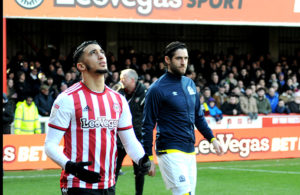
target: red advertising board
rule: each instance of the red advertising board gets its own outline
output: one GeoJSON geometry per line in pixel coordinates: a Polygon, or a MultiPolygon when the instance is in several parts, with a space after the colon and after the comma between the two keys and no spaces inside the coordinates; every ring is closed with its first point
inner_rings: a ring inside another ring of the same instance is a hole
{"type": "Polygon", "coordinates": [[[3,16],[7,18],[37,18],[60,19],[83,20],[112,21],[122,21],[168,23],[213,24],[266,25],[289,26],[300,26],[300,0],[263,0],[194,0],[83,0],[37,0],[33,1],[15,0],[7,0],[3,2],[3,16]]]}
{"type": "MultiPolygon", "coordinates": [[[[216,137],[221,144],[225,152],[224,156],[217,156],[214,152],[212,145],[207,142],[197,130],[195,132],[196,137],[195,148],[198,162],[219,161],[249,160],[260,159],[295,158],[300,158],[300,115],[280,115],[276,116],[259,117],[258,121],[252,123],[258,123],[249,129],[248,120],[242,119],[246,116],[230,117],[226,117],[224,122],[219,124],[213,123],[212,118],[208,116],[207,120],[210,121],[210,126],[215,127],[213,130],[216,137]],[[229,120],[232,125],[235,121],[240,124],[240,128],[230,128],[230,125],[224,125],[226,121],[227,124],[229,120]],[[218,128],[218,125],[222,125],[223,129],[218,128]]],[[[3,166],[4,170],[46,169],[52,169],[59,168],[55,163],[46,156],[44,149],[45,134],[39,135],[3,135],[3,166]]],[[[127,156],[124,161],[123,165],[132,165],[131,159],[127,156]]],[[[63,142],[61,142],[61,149],[63,149],[63,142]]],[[[154,155],[154,159],[156,162],[156,158],[154,155]]]]}

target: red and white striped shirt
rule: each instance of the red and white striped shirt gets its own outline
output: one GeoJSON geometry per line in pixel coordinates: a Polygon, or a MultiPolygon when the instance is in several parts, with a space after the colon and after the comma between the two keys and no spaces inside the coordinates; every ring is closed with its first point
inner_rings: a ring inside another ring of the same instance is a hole
{"type": "Polygon", "coordinates": [[[99,183],[90,184],[80,180],[71,174],[67,174],[63,169],[60,180],[61,188],[73,188],[75,187],[93,189],[106,189],[115,185],[115,174],[117,151],[117,146],[116,142],[117,131],[132,129],[132,123],[130,110],[126,99],[121,95],[106,86],[104,92],[100,93],[93,92],[85,86],[82,82],[77,82],[58,96],[53,105],[49,121],[49,126],[59,130],[65,131],[64,140],[64,153],[72,162],[89,161],[93,161],[92,165],[88,166],[88,170],[94,171],[100,173],[101,179],[99,183]]]}

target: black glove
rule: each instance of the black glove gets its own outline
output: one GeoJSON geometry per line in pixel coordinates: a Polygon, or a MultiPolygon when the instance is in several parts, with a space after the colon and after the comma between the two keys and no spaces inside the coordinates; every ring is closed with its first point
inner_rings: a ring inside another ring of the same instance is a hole
{"type": "Polygon", "coordinates": [[[91,161],[85,162],[77,162],[77,163],[70,161],[69,161],[66,163],[65,170],[67,173],[70,173],[81,180],[86,182],[89,183],[95,183],[100,182],[100,174],[92,171],[90,171],[84,168],[84,166],[87,166],[92,164],[92,162],[91,161]]]}
{"type": "Polygon", "coordinates": [[[140,171],[139,169],[140,174],[143,174],[144,175],[148,174],[149,171],[151,166],[151,163],[149,159],[148,154],[145,154],[139,161],[138,166],[139,164],[139,167],[140,171]]]}

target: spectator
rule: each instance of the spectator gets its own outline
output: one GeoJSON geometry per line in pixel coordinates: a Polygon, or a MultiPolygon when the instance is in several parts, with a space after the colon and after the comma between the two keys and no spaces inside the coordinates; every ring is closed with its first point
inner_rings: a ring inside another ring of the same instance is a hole
{"type": "Polygon", "coordinates": [[[27,61],[23,61],[22,63],[21,61],[21,65],[20,63],[21,67],[20,70],[24,72],[27,78],[27,76],[29,76],[31,71],[29,65],[27,61]]]}
{"type": "Polygon", "coordinates": [[[284,104],[286,103],[281,99],[280,99],[276,108],[275,112],[278,113],[283,114],[287,114],[291,113],[291,112],[288,106],[284,104]]]}
{"type": "Polygon", "coordinates": [[[239,87],[241,92],[241,93],[245,93],[245,88],[243,80],[238,80],[237,88],[238,87],[239,87]]]}
{"type": "Polygon", "coordinates": [[[109,67],[109,71],[112,72],[118,71],[117,70],[117,68],[115,64],[111,64],[109,67]]]}
{"type": "Polygon", "coordinates": [[[204,96],[202,95],[200,95],[200,99],[201,109],[206,117],[207,116],[209,115],[209,109],[207,104],[204,99],[204,96]]]}
{"type": "Polygon", "coordinates": [[[27,81],[26,80],[25,73],[21,71],[20,70],[17,74],[18,79],[16,83],[15,88],[17,94],[17,98],[16,100],[17,102],[22,101],[26,98],[24,97],[31,95],[31,88],[27,81]]]}
{"type": "Polygon", "coordinates": [[[244,94],[242,94],[240,88],[237,86],[234,87],[234,89],[233,87],[231,92],[239,97],[240,97],[244,94]]]}
{"type": "Polygon", "coordinates": [[[60,92],[61,92],[65,91],[68,87],[66,83],[62,82],[60,85],[60,92]]]}
{"type": "Polygon", "coordinates": [[[79,74],[79,73],[76,69],[75,71],[71,71],[71,79],[73,83],[73,84],[79,82],[80,81],[79,74]]]}
{"type": "MultiPolygon", "coordinates": [[[[58,67],[56,71],[56,74],[54,79],[55,83],[55,85],[56,83],[59,88],[60,86],[64,80],[65,78],[65,74],[62,68],[63,67],[58,67]]],[[[65,84],[67,85],[66,82],[65,84]]]]}
{"type": "Polygon", "coordinates": [[[257,95],[256,100],[258,112],[260,114],[266,114],[266,115],[272,112],[271,106],[269,101],[265,96],[265,89],[263,88],[259,88],[257,91],[257,95]]]}
{"type": "Polygon", "coordinates": [[[281,72],[278,77],[279,90],[280,94],[283,90],[283,88],[286,82],[285,81],[284,73],[281,72]]]}
{"type": "Polygon", "coordinates": [[[292,84],[295,89],[297,89],[299,85],[298,81],[297,80],[297,75],[295,74],[294,73],[291,77],[293,84],[292,84]]]}
{"type": "Polygon", "coordinates": [[[288,90],[284,92],[279,96],[280,97],[278,98],[283,100],[285,104],[293,100],[293,91],[292,90],[288,90]]]}
{"type": "Polygon", "coordinates": [[[18,102],[16,108],[14,122],[14,126],[15,134],[40,134],[41,132],[41,127],[39,119],[38,110],[31,96],[29,96],[22,102],[18,102]]]}
{"type": "Polygon", "coordinates": [[[167,71],[164,63],[163,62],[159,62],[158,67],[157,74],[156,74],[158,78],[162,75],[167,71]]]}
{"type": "Polygon", "coordinates": [[[250,83],[250,79],[247,71],[244,67],[242,70],[241,68],[240,74],[238,78],[238,80],[242,80],[243,81],[245,86],[248,86],[250,83]]]}
{"type": "Polygon", "coordinates": [[[211,98],[211,91],[209,87],[205,87],[203,91],[203,94],[205,102],[208,103],[209,98],[211,98]]]}
{"type": "Polygon", "coordinates": [[[27,81],[31,88],[31,94],[33,98],[36,94],[38,94],[40,86],[41,86],[41,82],[39,78],[38,77],[38,71],[35,67],[34,69],[31,70],[33,71],[31,71],[27,81]]]}
{"type": "Polygon", "coordinates": [[[289,110],[290,108],[291,113],[300,113],[300,91],[299,91],[295,93],[294,94],[294,101],[289,102],[288,105],[289,110]]]}
{"type": "Polygon", "coordinates": [[[219,84],[219,77],[215,71],[214,73],[212,73],[211,77],[211,81],[209,85],[209,87],[211,91],[211,95],[213,95],[217,92],[219,87],[218,88],[219,84]]]}
{"type": "Polygon", "coordinates": [[[119,76],[119,72],[113,72],[112,75],[111,86],[113,86],[118,83],[120,79],[119,76]]]}
{"type": "MultiPolygon", "coordinates": [[[[227,68],[225,64],[221,65],[221,68],[218,74],[220,76],[220,80],[224,80],[226,77],[228,73],[228,72],[227,68]]],[[[206,67],[202,68],[205,69],[205,68],[206,67]]]]}
{"type": "Polygon", "coordinates": [[[257,118],[257,113],[258,113],[256,100],[255,99],[253,96],[252,88],[251,87],[247,87],[245,95],[241,96],[240,99],[240,103],[241,109],[243,114],[247,114],[250,118],[252,120],[256,120],[257,118]]]}
{"type": "Polygon", "coordinates": [[[56,84],[54,84],[54,81],[52,77],[48,77],[46,82],[44,83],[49,86],[49,95],[51,95],[53,99],[56,99],[57,95],[58,97],[59,92],[58,88],[56,84]]]}
{"type": "Polygon", "coordinates": [[[139,69],[139,67],[137,63],[137,57],[135,56],[133,56],[131,62],[132,60],[131,66],[134,70],[138,71],[139,69]]]}
{"type": "Polygon", "coordinates": [[[57,74],[56,71],[55,66],[52,64],[50,64],[46,73],[47,77],[50,77],[55,78],[57,74]]]}
{"type": "Polygon", "coordinates": [[[270,87],[269,90],[268,94],[266,96],[270,103],[272,109],[272,113],[275,113],[275,110],[277,106],[279,99],[278,93],[276,91],[274,87],[270,87]]]}
{"type": "Polygon", "coordinates": [[[213,95],[213,99],[214,98],[216,102],[216,106],[219,108],[221,108],[221,105],[225,103],[227,99],[227,95],[225,93],[225,86],[224,84],[220,84],[218,88],[218,91],[213,95]]]}
{"type": "Polygon", "coordinates": [[[258,83],[259,86],[260,84],[260,87],[265,88],[266,88],[266,84],[264,79],[260,79],[258,83]]]}
{"type": "Polygon", "coordinates": [[[210,114],[216,121],[217,122],[221,120],[222,120],[223,117],[222,112],[216,105],[215,99],[211,97],[210,99],[209,97],[208,104],[209,112],[210,114]]]}
{"type": "Polygon", "coordinates": [[[267,87],[271,87],[273,83],[278,83],[279,82],[275,73],[273,73],[273,75],[272,73],[268,82],[267,87]]]}
{"type": "Polygon", "coordinates": [[[11,102],[13,107],[13,111],[15,110],[15,106],[17,102],[17,97],[18,97],[16,92],[14,84],[14,80],[12,79],[8,79],[7,82],[7,95],[8,101],[10,101],[11,102]]]}
{"type": "Polygon", "coordinates": [[[52,96],[49,92],[49,86],[48,86],[44,84],[40,87],[40,91],[39,93],[34,99],[34,101],[37,107],[38,107],[38,111],[41,116],[49,116],[51,111],[51,110],[54,100],[52,96]]]}
{"type": "Polygon", "coordinates": [[[14,112],[12,104],[9,102],[7,97],[5,93],[3,93],[3,108],[2,119],[3,127],[2,125],[3,134],[10,134],[11,132],[11,123],[13,122],[14,118],[14,112]]]}
{"type": "Polygon", "coordinates": [[[69,88],[72,84],[73,86],[73,82],[74,83],[72,79],[72,75],[71,72],[67,72],[64,77],[63,83],[64,82],[69,88]]]}
{"type": "Polygon", "coordinates": [[[234,75],[231,71],[226,78],[221,81],[221,83],[226,82],[230,85],[230,88],[234,88],[232,87],[237,86],[237,81],[234,77],[234,75]]]}
{"type": "Polygon", "coordinates": [[[223,114],[230,115],[237,115],[241,114],[241,110],[240,105],[238,100],[239,98],[240,97],[236,95],[232,93],[231,95],[230,93],[229,100],[224,103],[221,107],[221,109],[223,113],[223,114]]]}
{"type": "Polygon", "coordinates": [[[291,78],[290,78],[288,79],[287,80],[287,81],[283,87],[283,91],[291,90],[292,91],[296,88],[293,86],[293,82],[291,78]]]}

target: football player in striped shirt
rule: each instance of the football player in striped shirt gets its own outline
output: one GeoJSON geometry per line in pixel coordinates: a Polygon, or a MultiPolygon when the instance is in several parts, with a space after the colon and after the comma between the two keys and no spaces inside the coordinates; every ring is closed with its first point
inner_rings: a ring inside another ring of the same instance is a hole
{"type": "Polygon", "coordinates": [[[115,195],[115,175],[117,152],[117,134],[118,134],[127,152],[134,162],[140,166],[146,175],[150,167],[150,163],[148,156],[134,134],[130,110],[127,102],[125,98],[105,85],[105,80],[104,75],[108,72],[106,56],[104,51],[96,41],[87,41],[79,45],[74,53],[73,58],[77,68],[82,73],[82,80],[76,83],[60,94],[55,101],[52,108],[49,123],[49,129],[46,136],[45,145],[45,151],[47,155],[63,169],[61,174],[60,183],[62,194],[100,194],[115,195]],[[63,150],[60,149],[59,144],[64,136],[64,146],[63,150]]]}

